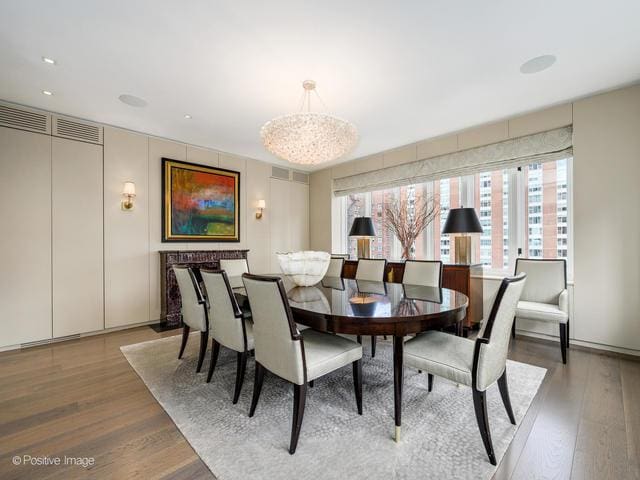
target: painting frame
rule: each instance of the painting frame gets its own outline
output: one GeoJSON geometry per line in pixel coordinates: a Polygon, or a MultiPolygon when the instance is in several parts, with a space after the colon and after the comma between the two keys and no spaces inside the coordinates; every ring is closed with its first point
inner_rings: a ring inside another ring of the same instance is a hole
{"type": "Polygon", "coordinates": [[[223,242],[240,242],[240,172],[222,168],[182,161],[163,157],[162,162],[162,239],[162,243],[181,242],[185,243],[198,242],[218,243],[223,242]],[[172,201],[175,197],[174,186],[172,179],[174,174],[174,169],[190,171],[224,177],[232,177],[234,186],[233,191],[234,202],[233,207],[233,219],[234,235],[221,234],[175,233],[172,228],[173,205],[172,201]]]}

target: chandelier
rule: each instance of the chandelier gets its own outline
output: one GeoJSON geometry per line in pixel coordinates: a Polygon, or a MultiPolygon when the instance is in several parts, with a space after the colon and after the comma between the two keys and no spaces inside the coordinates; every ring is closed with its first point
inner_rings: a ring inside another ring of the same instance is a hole
{"type": "Polygon", "coordinates": [[[322,101],[315,90],[316,84],[314,80],[307,80],[302,83],[304,91],[301,102],[300,112],[277,117],[264,124],[260,132],[265,148],[278,157],[293,163],[309,165],[315,165],[340,158],[350,152],[356,144],[358,137],[356,128],[349,122],[328,114],[311,112],[310,108],[312,91],[322,101]]]}

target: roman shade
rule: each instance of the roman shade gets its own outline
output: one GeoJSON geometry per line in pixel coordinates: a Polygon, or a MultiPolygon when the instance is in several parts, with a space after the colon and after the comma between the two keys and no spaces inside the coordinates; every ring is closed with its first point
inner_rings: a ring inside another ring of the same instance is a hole
{"type": "Polygon", "coordinates": [[[456,152],[414,162],[340,178],[333,180],[334,196],[344,196],[349,194],[379,190],[453,177],[522,166],[533,163],[542,163],[572,156],[572,127],[569,126],[527,136],[507,140],[502,142],[456,152]]]}

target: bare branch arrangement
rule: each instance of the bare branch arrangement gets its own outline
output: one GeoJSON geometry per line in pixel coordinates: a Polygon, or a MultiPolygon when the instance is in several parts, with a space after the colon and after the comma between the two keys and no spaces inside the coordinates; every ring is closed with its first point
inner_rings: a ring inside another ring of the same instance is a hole
{"type": "Polygon", "coordinates": [[[385,204],[384,211],[384,223],[386,227],[392,230],[402,245],[402,259],[411,259],[413,256],[411,249],[417,238],[422,232],[436,217],[440,211],[440,205],[439,198],[435,195],[416,195],[413,202],[405,195],[401,195],[400,198],[395,197],[389,202],[385,204]]]}

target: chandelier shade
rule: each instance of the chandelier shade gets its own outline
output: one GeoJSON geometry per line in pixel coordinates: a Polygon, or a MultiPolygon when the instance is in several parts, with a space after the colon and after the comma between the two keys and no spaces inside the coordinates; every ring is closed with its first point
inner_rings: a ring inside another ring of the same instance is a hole
{"type": "MultiPolygon", "coordinates": [[[[331,161],[342,157],[351,151],[357,142],[358,137],[357,130],[350,122],[328,114],[307,111],[277,117],[264,124],[260,132],[263,143],[266,149],[277,157],[296,164],[313,165],[331,161]]],[[[307,80],[303,84],[305,91],[303,101],[310,110],[310,92],[315,89],[315,82],[307,80]]]]}

